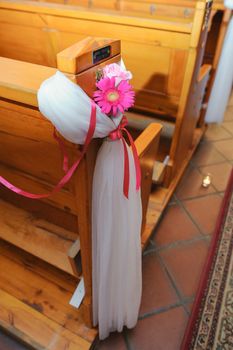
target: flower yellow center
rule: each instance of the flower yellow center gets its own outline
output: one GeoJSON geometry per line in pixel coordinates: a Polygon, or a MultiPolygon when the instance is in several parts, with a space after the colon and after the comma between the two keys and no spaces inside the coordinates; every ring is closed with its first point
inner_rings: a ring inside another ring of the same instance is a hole
{"type": "Polygon", "coordinates": [[[107,100],[111,102],[114,102],[119,99],[119,95],[117,91],[110,91],[107,95],[107,100]]]}

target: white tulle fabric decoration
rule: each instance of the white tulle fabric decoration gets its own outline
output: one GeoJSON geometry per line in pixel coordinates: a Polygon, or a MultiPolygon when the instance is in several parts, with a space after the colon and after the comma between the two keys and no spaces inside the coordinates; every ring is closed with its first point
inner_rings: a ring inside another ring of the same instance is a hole
{"type": "MultiPolygon", "coordinates": [[[[217,70],[211,94],[209,101],[205,119],[206,123],[221,123],[223,120],[225,111],[230,94],[232,88],[233,80],[233,17],[232,17],[228,26],[227,32],[225,37],[222,51],[217,70]]],[[[225,0],[225,6],[233,10],[233,0],[225,0]]]]}
{"type": "MultiPolygon", "coordinates": [[[[124,165],[124,153],[122,140],[113,141],[105,139],[98,153],[94,174],[92,208],[92,237],[93,241],[92,248],[93,282],[93,321],[95,325],[99,324],[99,335],[100,339],[106,338],[110,331],[121,331],[124,325],[130,328],[134,327],[137,321],[141,297],[141,248],[140,237],[142,214],[140,190],[136,192],[136,178],[134,162],[131,150],[127,145],[130,170],[130,182],[128,199],[124,196],[123,189],[124,165]]],[[[39,90],[38,95],[39,108],[43,115],[50,120],[59,132],[68,140],[74,143],[84,144],[89,125],[91,110],[91,100],[79,86],[73,83],[62,73],[58,71],[55,75],[44,81],[39,90]]],[[[112,131],[116,129],[122,118],[122,114],[113,119],[102,113],[97,105],[97,121],[94,137],[105,138],[112,131]]]]}
{"type": "Polygon", "coordinates": [[[99,335],[100,339],[106,338],[111,330],[122,331],[124,324],[129,328],[135,327],[137,320],[141,297],[141,245],[140,241],[141,215],[141,206],[140,191],[135,190],[136,184],[135,180],[136,176],[133,159],[131,153],[128,148],[128,152],[130,159],[130,177],[129,200],[122,194],[123,172],[123,146],[121,140],[116,141],[105,141],[98,155],[95,169],[93,185],[93,205],[92,218],[93,224],[92,228],[93,240],[93,314],[94,325],[99,324],[99,335]]]}
{"type": "MultiPolygon", "coordinates": [[[[57,70],[56,74],[43,82],[38,91],[37,97],[40,111],[47,119],[49,119],[56,128],[65,139],[76,144],[84,144],[90,122],[91,108],[91,101],[87,94],[83,90],[83,89],[68,79],[64,74],[57,70]]],[[[107,115],[101,113],[100,109],[97,105],[96,122],[96,127],[94,135],[95,138],[104,138],[119,125],[122,115],[112,121],[107,115]]]]}

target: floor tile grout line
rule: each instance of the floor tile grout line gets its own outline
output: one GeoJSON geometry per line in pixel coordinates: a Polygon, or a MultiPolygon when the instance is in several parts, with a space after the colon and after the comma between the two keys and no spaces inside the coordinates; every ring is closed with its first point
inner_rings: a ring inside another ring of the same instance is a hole
{"type": "Polygon", "coordinates": [[[154,234],[153,233],[149,242],[150,242],[150,247],[148,250],[147,247],[143,253],[143,257],[157,252],[164,251],[168,250],[173,248],[186,246],[191,244],[202,240],[207,241],[211,240],[211,235],[209,234],[204,233],[199,226],[197,228],[196,224],[195,220],[194,220],[189,212],[188,213],[185,207],[184,208],[182,202],[178,200],[177,205],[179,205],[183,211],[187,214],[191,221],[197,229],[199,235],[190,239],[182,240],[175,241],[164,245],[162,246],[157,246],[155,242],[153,240],[156,236],[157,233],[155,228],[154,234]]]}
{"type": "MultiPolygon", "coordinates": [[[[181,200],[180,201],[178,197],[177,200],[180,206],[188,216],[189,218],[198,230],[201,235],[204,235],[204,233],[203,233],[201,228],[196,221],[197,220],[194,220],[192,216],[186,208],[181,200]]],[[[196,197],[194,198],[198,198],[200,197],[196,197]]]]}
{"type": "MultiPolygon", "coordinates": [[[[197,167],[196,169],[203,178],[204,175],[202,171],[201,173],[200,167],[197,167]]],[[[211,185],[214,189],[217,193],[218,191],[218,190],[214,185],[212,181],[211,180],[211,185]]]]}
{"type": "MultiPolygon", "coordinates": [[[[213,164],[205,166],[200,166],[199,169],[196,170],[199,170],[201,175],[203,176],[207,173],[206,172],[204,173],[201,169],[201,168],[214,166],[219,165],[226,164],[230,164],[230,161],[226,162],[228,161],[224,161],[223,163],[213,164]]],[[[216,186],[214,184],[212,180],[211,185],[212,186],[213,186],[217,193],[218,192],[224,192],[224,190],[222,191],[218,190],[216,186]]],[[[213,177],[214,179],[214,175],[212,175],[213,177]]],[[[211,171],[210,172],[211,174],[211,171]]]]}
{"type": "MultiPolygon", "coordinates": [[[[152,249],[147,250],[147,247],[143,253],[143,256],[145,256],[149,253],[147,252],[154,252],[156,248],[155,244],[153,240],[156,234],[156,231],[159,226],[159,225],[165,216],[168,210],[169,205],[170,206],[168,203],[168,205],[160,216],[159,220],[153,230],[149,240],[147,244],[148,246],[150,242],[150,244],[152,247],[152,249]]],[[[176,205],[177,205],[177,203],[173,204],[176,205]]]]}
{"type": "Polygon", "coordinates": [[[206,164],[202,163],[204,164],[196,164],[195,161],[190,161],[190,164],[196,169],[209,166],[214,166],[223,164],[230,161],[227,161],[227,159],[224,159],[222,160],[217,162],[213,162],[206,164]]]}
{"type": "Polygon", "coordinates": [[[208,197],[209,196],[220,195],[224,194],[225,191],[217,191],[215,192],[207,193],[203,195],[198,195],[194,197],[188,197],[180,199],[177,196],[177,202],[178,202],[191,201],[196,199],[208,197]]]}
{"type": "Polygon", "coordinates": [[[227,161],[231,161],[233,159],[230,159],[226,158],[224,154],[215,147],[215,143],[218,142],[225,141],[229,140],[228,141],[233,139],[231,138],[230,138],[225,140],[214,141],[213,143],[215,150],[217,150],[227,161]]]}
{"type": "Polygon", "coordinates": [[[184,297],[181,292],[180,292],[178,287],[175,282],[175,280],[171,273],[167,267],[165,263],[159,253],[159,252],[155,255],[157,256],[159,261],[163,268],[170,282],[176,293],[180,303],[182,303],[182,301],[184,297]]]}
{"type": "MultiPolygon", "coordinates": [[[[190,161],[190,162],[194,169],[196,169],[200,174],[200,175],[204,176],[205,174],[205,173],[201,171],[201,168],[214,166],[224,164],[224,163],[229,164],[232,166],[231,160],[230,160],[224,159],[226,160],[219,162],[221,163],[213,163],[205,165],[198,165],[190,161]]],[[[215,186],[213,182],[211,182],[211,186],[213,187],[216,192],[216,193],[223,192],[225,191],[219,191],[216,186],[215,186]]]]}
{"type": "MultiPolygon", "coordinates": [[[[189,317],[190,317],[191,313],[191,311],[188,307],[186,302],[184,305],[184,308],[189,317]]],[[[190,301],[193,302],[193,301],[194,300],[190,301]]]]}
{"type": "Polygon", "coordinates": [[[227,129],[224,125],[224,123],[233,123],[233,121],[224,121],[223,119],[223,123],[221,125],[227,132],[231,134],[231,137],[233,137],[233,133],[227,129]]]}
{"type": "Polygon", "coordinates": [[[187,304],[189,303],[193,303],[195,298],[196,293],[195,292],[194,296],[190,297],[186,300],[183,300],[183,308],[184,308],[186,313],[188,316],[189,318],[191,314],[191,309],[190,311],[187,304]]]}
{"type": "MultiPolygon", "coordinates": [[[[151,245],[150,249],[146,250],[145,251],[143,255],[144,256],[154,252],[157,252],[173,248],[180,246],[183,246],[191,244],[200,240],[210,241],[208,240],[212,238],[210,234],[206,234],[196,222],[191,215],[184,205],[182,201],[177,198],[177,202],[176,204],[180,206],[180,207],[186,214],[197,229],[199,234],[199,236],[186,240],[182,240],[166,244],[166,245],[159,247],[151,240],[150,241],[151,245]]],[[[221,195],[225,192],[220,191],[218,192],[206,195],[205,198],[206,196],[215,195],[221,195]]],[[[156,237],[156,229],[151,238],[152,239],[156,237]]],[[[185,201],[191,200],[193,200],[191,199],[186,199],[185,201]]],[[[201,198],[199,197],[195,197],[194,199],[201,198]]]]}
{"type": "Polygon", "coordinates": [[[156,252],[156,249],[154,248],[152,249],[151,249],[144,251],[143,256],[143,257],[147,257],[146,256],[151,254],[152,253],[156,252]]]}
{"type": "Polygon", "coordinates": [[[176,293],[179,300],[180,306],[182,306],[184,310],[188,317],[189,315],[190,317],[190,313],[186,308],[186,304],[194,297],[185,297],[182,292],[181,292],[176,284],[175,279],[172,273],[170,272],[165,263],[160,255],[161,254],[157,254],[159,260],[161,264],[164,268],[171,283],[176,293]]]}
{"type": "Polygon", "coordinates": [[[181,207],[186,213],[190,219],[202,235],[206,235],[201,229],[197,222],[196,221],[189,212],[186,208],[183,202],[187,201],[191,201],[197,199],[206,197],[210,196],[219,195],[217,196],[222,197],[221,194],[225,192],[223,191],[219,191],[217,192],[207,194],[209,195],[201,196],[197,197],[188,199],[181,200],[177,198],[177,201],[181,207]]]}
{"type": "Polygon", "coordinates": [[[186,303],[184,303],[182,304],[184,311],[188,317],[190,317],[190,313],[186,306],[186,303]]]}
{"type": "MultiPolygon", "coordinates": [[[[213,189],[216,191],[214,192],[203,194],[197,195],[195,196],[187,197],[180,199],[178,198],[176,193],[173,195],[176,195],[177,201],[178,202],[183,201],[194,200],[199,198],[203,198],[211,195],[221,194],[225,192],[223,191],[221,191],[215,190],[215,188],[213,189]]],[[[212,183],[211,185],[213,186],[212,183]]]]}
{"type": "MultiPolygon", "coordinates": [[[[223,160],[218,162],[210,163],[212,164],[207,164],[199,165],[195,164],[195,160],[194,159],[195,155],[198,151],[198,148],[196,150],[193,156],[190,161],[190,163],[196,167],[212,165],[215,165],[223,163],[225,161],[229,161],[225,156],[225,155],[220,152],[214,145],[215,142],[219,142],[218,141],[214,141],[202,139],[199,144],[199,146],[209,144],[212,146],[213,146],[214,151],[220,156],[223,157],[223,160]]],[[[232,137],[230,138],[233,138],[233,134],[232,137]]],[[[219,141],[221,141],[220,139],[219,141]]]]}
{"type": "Polygon", "coordinates": [[[149,246],[149,242],[153,244],[150,245],[150,247],[146,247],[146,249],[144,251],[142,256],[144,257],[145,256],[149,255],[150,253],[154,253],[156,251],[156,247],[153,242],[150,242],[149,240],[148,244],[149,246]]]}
{"type": "Polygon", "coordinates": [[[209,137],[207,133],[209,129],[209,132],[211,132],[211,127],[208,126],[210,125],[208,125],[204,136],[207,141],[213,142],[224,141],[232,138],[232,133],[223,126],[224,120],[223,121],[221,124],[222,125],[215,123],[211,125],[214,125],[216,127],[220,127],[220,129],[222,128],[228,135],[221,137],[219,138],[221,139],[217,139],[213,138],[213,140],[210,135],[209,137]]]}
{"type": "Polygon", "coordinates": [[[124,328],[122,334],[124,340],[125,346],[126,344],[126,349],[129,350],[134,350],[134,348],[130,341],[130,339],[129,339],[127,330],[124,328]]]}
{"type": "Polygon", "coordinates": [[[143,320],[152,316],[161,314],[162,313],[166,312],[175,308],[183,306],[187,304],[188,303],[193,302],[194,298],[193,295],[192,297],[184,297],[182,300],[175,303],[170,304],[156,309],[149,311],[139,316],[138,320],[143,320]]]}
{"type": "Polygon", "coordinates": [[[197,242],[202,241],[209,241],[210,237],[211,239],[210,235],[206,234],[200,234],[200,235],[191,239],[187,240],[182,240],[174,242],[171,243],[160,247],[155,247],[155,249],[154,250],[150,250],[144,255],[146,256],[150,254],[157,253],[158,251],[158,253],[169,250],[170,249],[182,247],[185,247],[197,242]]]}
{"type": "MultiPolygon", "coordinates": [[[[182,201],[177,198],[177,200],[179,204],[184,210],[189,217],[193,223],[197,228],[198,229],[200,234],[206,237],[207,236],[203,231],[199,225],[189,212],[186,208],[182,201]]],[[[216,195],[216,193],[219,197],[222,193],[222,191],[221,191],[214,193],[210,193],[209,196],[216,195]]],[[[199,198],[201,197],[196,197],[196,199],[199,198]]],[[[193,201],[195,199],[194,197],[193,201]]],[[[186,201],[185,199],[184,201],[186,201]]]]}
{"type": "MultiPolygon", "coordinates": [[[[223,141],[228,141],[232,139],[232,135],[230,135],[230,137],[218,139],[208,139],[207,141],[213,144],[215,143],[219,143],[223,141]]],[[[219,153],[223,154],[220,152],[222,151],[220,151],[217,149],[219,153]]]]}
{"type": "MultiPolygon", "coordinates": [[[[207,236],[209,235],[203,233],[201,229],[198,226],[197,228],[200,235],[191,239],[185,240],[180,240],[175,242],[169,243],[163,246],[159,247],[157,247],[155,242],[153,240],[156,236],[157,232],[156,231],[156,227],[149,241],[150,243],[150,248],[147,250],[146,248],[144,252],[143,251],[143,256],[146,256],[151,253],[169,249],[174,247],[186,245],[190,244],[197,241],[201,240],[207,236]]],[[[191,221],[195,226],[196,228],[196,224],[193,219],[190,215],[186,210],[182,204],[180,200],[177,199],[177,201],[176,205],[180,206],[183,211],[187,214],[191,221]]]]}
{"type": "Polygon", "coordinates": [[[152,310],[141,315],[140,315],[138,319],[141,320],[143,320],[152,316],[158,315],[173,309],[177,307],[183,306],[182,305],[182,304],[179,300],[178,302],[161,307],[157,309],[152,310]]]}
{"type": "MultiPolygon", "coordinates": [[[[233,139],[233,135],[230,135],[232,136],[226,139],[214,140],[206,139],[202,139],[199,144],[200,145],[208,144],[208,143],[212,145],[210,146],[213,146],[214,151],[218,153],[226,162],[230,163],[233,159],[229,159],[216,147],[216,143],[218,143],[224,141],[228,141],[232,139],[233,139]]],[[[194,161],[193,158],[190,161],[190,163],[196,166],[199,166],[195,164],[195,159],[194,161]]],[[[217,165],[224,161],[221,161],[222,162],[213,163],[213,164],[217,165]]],[[[195,152],[193,157],[195,157],[195,153],[198,151],[198,147],[197,150],[195,152]]],[[[209,165],[213,165],[211,164],[206,164],[209,165]]],[[[205,164],[202,165],[205,166],[205,164]]],[[[202,166],[201,164],[200,166],[202,166]]]]}
{"type": "Polygon", "coordinates": [[[196,164],[195,160],[191,159],[190,161],[190,165],[192,165],[192,167],[196,169],[209,166],[211,167],[212,166],[220,165],[225,163],[229,163],[232,161],[226,158],[216,149],[214,150],[221,156],[225,158],[223,160],[209,163],[201,164],[196,164]]]}
{"type": "MultiPolygon", "coordinates": [[[[216,142],[227,141],[232,139],[232,134],[229,135],[229,136],[222,138],[218,139],[214,139],[208,138],[205,140],[208,142],[215,143],[216,142]]],[[[221,153],[220,150],[219,152],[221,153]]],[[[225,129],[224,130],[225,132],[225,129]]]]}

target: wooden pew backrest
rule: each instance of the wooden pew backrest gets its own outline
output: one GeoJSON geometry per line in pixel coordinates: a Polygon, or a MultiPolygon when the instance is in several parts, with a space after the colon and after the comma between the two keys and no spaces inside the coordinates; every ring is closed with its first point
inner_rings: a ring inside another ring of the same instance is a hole
{"type": "MultiPolygon", "coordinates": [[[[15,0],[15,1],[2,1],[0,7],[0,17],[1,21],[0,32],[3,44],[0,50],[0,55],[11,58],[53,67],[56,67],[56,54],[65,48],[89,35],[104,37],[110,33],[111,37],[121,39],[126,66],[134,73],[133,84],[137,92],[136,107],[145,110],[176,116],[182,99],[182,88],[185,83],[186,67],[190,50],[195,50],[197,46],[197,39],[200,35],[203,12],[206,2],[201,0],[194,4],[191,0],[189,8],[192,12],[192,16],[183,17],[179,15],[180,11],[184,11],[189,2],[185,1],[178,5],[168,6],[162,1],[158,2],[158,8],[163,7],[164,11],[158,11],[151,17],[144,16],[141,11],[128,13],[125,7],[130,1],[121,2],[122,11],[116,10],[108,12],[96,8],[98,2],[92,2],[91,10],[84,1],[83,7],[72,7],[67,5],[15,0]]],[[[150,1],[137,3],[144,6],[151,6],[150,1]]],[[[137,2],[133,3],[132,7],[136,6],[137,2]]]]}

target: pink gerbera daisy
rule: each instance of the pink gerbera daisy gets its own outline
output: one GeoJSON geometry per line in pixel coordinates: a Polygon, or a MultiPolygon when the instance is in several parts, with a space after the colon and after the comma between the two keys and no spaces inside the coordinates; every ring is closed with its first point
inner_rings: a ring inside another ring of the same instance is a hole
{"type": "Polygon", "coordinates": [[[118,111],[122,112],[122,113],[134,104],[134,97],[135,95],[130,84],[126,80],[122,80],[116,87],[115,84],[115,77],[110,78],[106,77],[97,82],[96,86],[100,89],[94,92],[94,99],[100,107],[102,112],[106,114],[111,114],[116,117],[118,111]]]}

